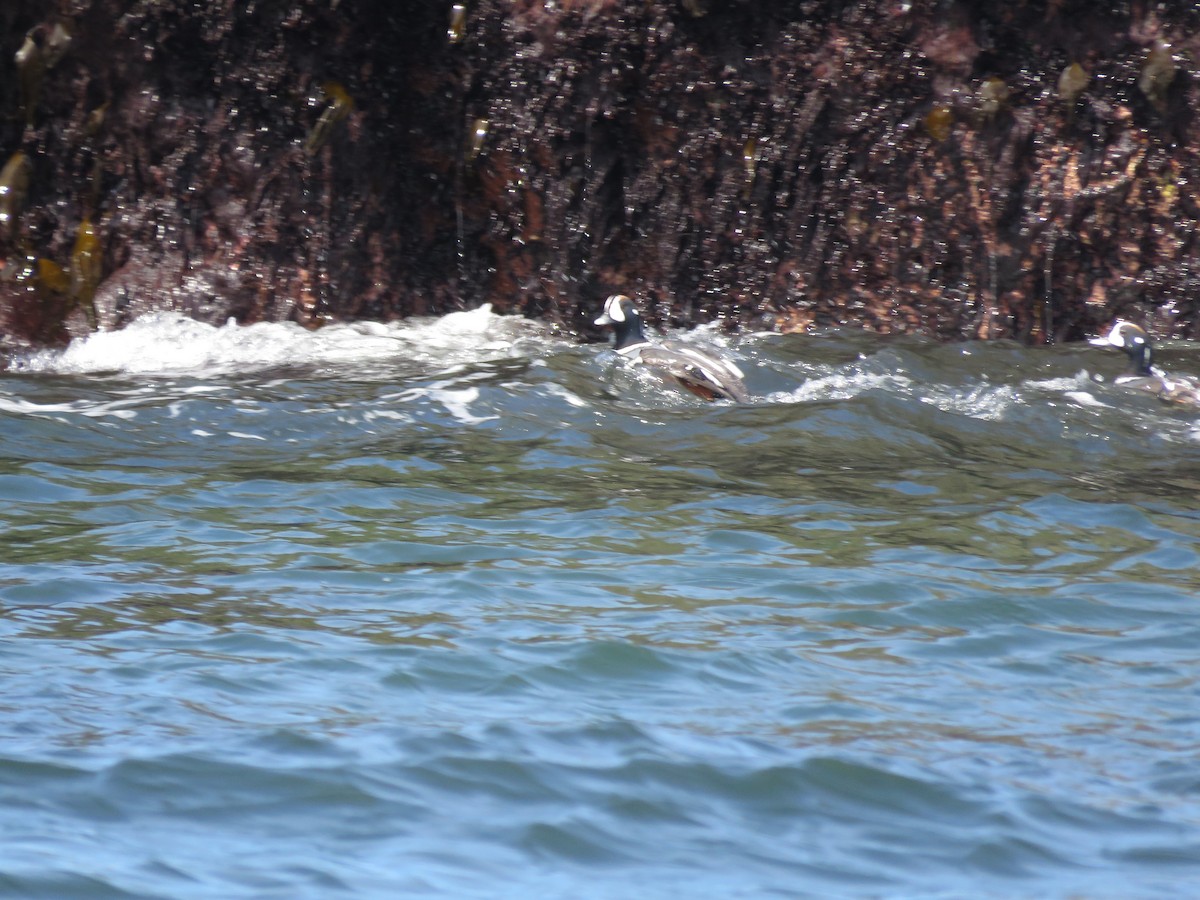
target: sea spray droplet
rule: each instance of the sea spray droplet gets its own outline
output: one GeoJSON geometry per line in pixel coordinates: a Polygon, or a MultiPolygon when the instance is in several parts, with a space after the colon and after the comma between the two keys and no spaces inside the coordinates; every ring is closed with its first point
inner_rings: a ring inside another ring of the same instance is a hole
{"type": "Polygon", "coordinates": [[[468,157],[468,161],[474,161],[481,153],[486,140],[489,128],[489,121],[485,118],[480,117],[474,120],[469,138],[468,157]]]}

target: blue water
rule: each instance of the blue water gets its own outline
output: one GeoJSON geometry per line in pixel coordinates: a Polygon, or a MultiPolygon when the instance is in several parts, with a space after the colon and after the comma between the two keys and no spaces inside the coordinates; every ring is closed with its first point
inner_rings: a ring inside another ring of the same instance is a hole
{"type": "MultiPolygon", "coordinates": [[[[435,322],[304,331],[284,325],[212,328],[166,317],[23,360],[0,375],[0,895],[15,897],[1163,897],[1200,896],[1200,640],[1198,590],[1200,435],[1196,417],[1112,385],[1122,360],[1088,346],[945,345],[862,334],[685,336],[721,348],[747,372],[751,405],[707,405],[639,379],[599,346],[580,347],[483,310],[435,322]]],[[[1169,368],[1200,373],[1200,347],[1178,343],[1162,355],[1169,368]]]]}

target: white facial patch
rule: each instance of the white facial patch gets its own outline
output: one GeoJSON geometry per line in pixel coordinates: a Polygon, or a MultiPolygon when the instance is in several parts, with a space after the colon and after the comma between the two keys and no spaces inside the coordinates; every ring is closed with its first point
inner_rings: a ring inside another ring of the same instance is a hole
{"type": "Polygon", "coordinates": [[[600,325],[605,325],[624,322],[626,317],[622,307],[622,301],[626,299],[623,295],[613,295],[607,298],[602,315],[595,320],[593,324],[600,325]]]}
{"type": "Polygon", "coordinates": [[[1124,344],[1122,336],[1123,330],[1127,327],[1127,323],[1117,323],[1109,332],[1106,336],[1089,339],[1089,343],[1095,346],[1101,346],[1123,348],[1124,344]]]}

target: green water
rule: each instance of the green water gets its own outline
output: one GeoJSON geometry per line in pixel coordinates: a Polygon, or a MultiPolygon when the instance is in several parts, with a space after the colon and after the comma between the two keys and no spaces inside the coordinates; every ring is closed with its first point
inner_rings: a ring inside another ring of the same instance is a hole
{"type": "MultiPolygon", "coordinates": [[[[852,334],[746,337],[726,343],[756,398],[747,407],[707,406],[632,378],[598,347],[575,347],[481,314],[454,327],[397,326],[390,332],[205,329],[168,319],[17,367],[0,377],[0,794],[0,895],[16,897],[978,897],[1178,897],[1200,890],[1200,630],[1197,626],[1200,444],[1195,418],[1111,386],[1121,361],[1089,347],[946,346],[852,334]]],[[[1182,344],[1163,355],[1172,369],[1200,372],[1200,351],[1182,344]]]]}

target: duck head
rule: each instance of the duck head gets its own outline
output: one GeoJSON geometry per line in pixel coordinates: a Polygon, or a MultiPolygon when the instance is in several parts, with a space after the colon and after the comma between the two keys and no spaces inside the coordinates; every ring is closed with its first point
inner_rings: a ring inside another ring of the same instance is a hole
{"type": "Polygon", "coordinates": [[[593,323],[600,326],[611,325],[614,330],[614,348],[619,351],[634,346],[648,343],[641,318],[632,300],[625,295],[615,294],[606,299],[602,314],[593,323]]]}
{"type": "Polygon", "coordinates": [[[1094,345],[1115,347],[1126,353],[1134,368],[1134,374],[1147,376],[1155,374],[1152,368],[1153,352],[1149,336],[1141,327],[1128,322],[1117,321],[1106,336],[1093,338],[1089,342],[1094,345]]]}

